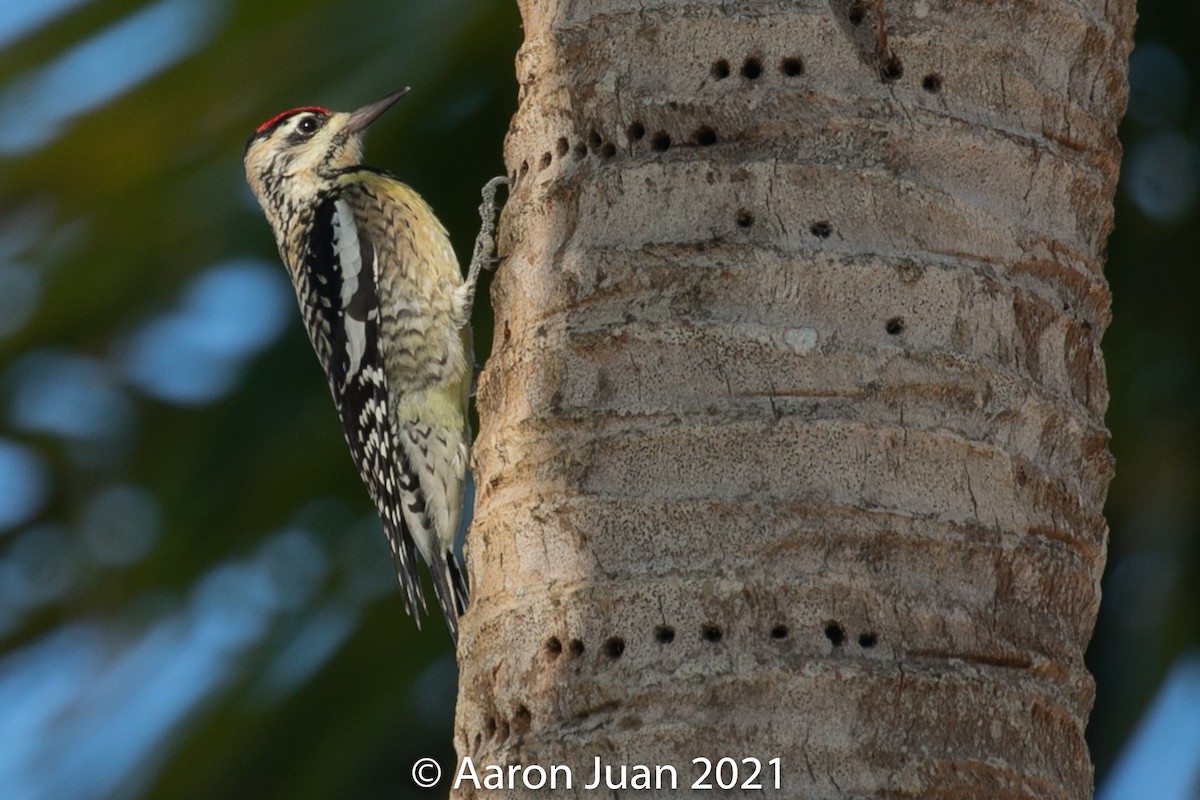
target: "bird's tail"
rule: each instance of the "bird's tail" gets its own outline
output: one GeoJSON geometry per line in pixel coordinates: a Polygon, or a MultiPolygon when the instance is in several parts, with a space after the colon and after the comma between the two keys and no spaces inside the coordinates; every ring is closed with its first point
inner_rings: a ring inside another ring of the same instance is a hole
{"type": "Polygon", "coordinates": [[[453,551],[448,549],[443,552],[441,569],[434,568],[430,570],[437,600],[442,610],[453,641],[457,644],[458,634],[458,618],[465,612],[469,595],[462,569],[453,551]]]}
{"type": "Polygon", "coordinates": [[[406,612],[410,614],[420,629],[421,614],[427,612],[427,607],[417,571],[417,552],[412,540],[403,529],[397,530],[385,522],[384,529],[389,541],[393,564],[398,578],[406,612]]]}

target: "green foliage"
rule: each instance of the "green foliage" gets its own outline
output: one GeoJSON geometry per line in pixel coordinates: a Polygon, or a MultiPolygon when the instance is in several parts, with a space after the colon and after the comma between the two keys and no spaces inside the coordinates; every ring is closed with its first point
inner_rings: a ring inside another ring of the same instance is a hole
{"type": "MultiPolygon", "coordinates": [[[[290,296],[281,336],[237,362],[231,385],[199,401],[163,402],[128,378],[131,344],[149,323],[185,305],[197,278],[228,261],[270,264],[284,278],[270,232],[244,184],[241,161],[243,142],[259,122],[289,107],[312,104],[351,109],[407,84],[414,90],[371,130],[366,160],[409,181],[439,212],[464,260],[470,256],[482,183],[503,171],[501,144],[517,93],[511,64],[521,36],[515,5],[492,2],[164,2],[106,2],[72,8],[0,49],[0,108],[24,110],[12,88],[30,85],[98,36],[160,6],[192,14],[194,46],[139,82],[36,133],[30,146],[0,153],[0,262],[14,264],[37,284],[26,321],[0,337],[0,437],[33,451],[49,465],[49,495],[34,518],[0,535],[0,565],[30,532],[52,525],[61,548],[50,558],[17,564],[41,581],[71,562],[66,588],[53,601],[0,602],[0,642],[12,657],[35,651],[56,635],[83,649],[92,679],[142,647],[147,631],[174,631],[184,643],[228,636],[163,690],[203,676],[215,684],[192,692],[192,705],[170,719],[116,782],[130,796],[301,798],[432,796],[415,789],[408,771],[416,757],[433,756],[450,765],[455,669],[449,639],[438,616],[425,616],[421,633],[405,613],[376,517],[347,453],[326,387],[290,296]],[[131,423],[99,443],[20,423],[11,411],[25,390],[20,366],[31,352],[90,358],[128,405],[131,423]],[[145,556],[121,565],[97,563],[86,547],[86,519],[98,493],[116,484],[137,487],[157,504],[157,532],[145,556]],[[221,583],[222,570],[266,564],[275,584],[266,597],[257,595],[261,574],[221,583]],[[206,602],[226,607],[205,622],[206,602]],[[86,649],[98,631],[102,646],[86,649]]],[[[145,56],[115,47],[60,89],[66,108],[126,60],[145,56]]],[[[80,709],[91,689],[77,685],[81,697],[64,712],[88,732],[98,723],[80,709]]],[[[477,354],[489,351],[490,307],[479,303],[477,354]]],[[[48,724],[45,747],[68,740],[62,722],[48,724]]],[[[98,706],[140,703],[132,696],[93,698],[98,706]]],[[[174,665],[167,646],[153,664],[174,665]]],[[[51,786],[71,789],[69,770],[51,786]]],[[[166,40],[187,33],[167,25],[166,40]]],[[[129,717],[133,728],[155,715],[129,717]]]]}

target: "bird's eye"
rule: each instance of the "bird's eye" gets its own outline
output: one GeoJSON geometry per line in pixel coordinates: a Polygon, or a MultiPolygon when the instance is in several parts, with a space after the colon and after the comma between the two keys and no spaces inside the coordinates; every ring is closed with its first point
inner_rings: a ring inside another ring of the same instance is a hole
{"type": "Polygon", "coordinates": [[[307,116],[298,122],[297,130],[302,133],[310,134],[316,131],[319,127],[316,118],[309,116],[307,116]]]}

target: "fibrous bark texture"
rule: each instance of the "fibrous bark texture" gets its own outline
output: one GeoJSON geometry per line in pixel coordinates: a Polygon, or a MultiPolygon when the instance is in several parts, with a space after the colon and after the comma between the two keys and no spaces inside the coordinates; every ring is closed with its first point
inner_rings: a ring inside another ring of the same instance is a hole
{"type": "MultiPolygon", "coordinates": [[[[462,625],[456,747],[475,765],[569,765],[574,783],[554,796],[610,794],[607,783],[588,789],[596,756],[635,787],[636,765],[676,767],[679,794],[722,756],[736,760],[739,788],[759,758],[756,796],[1088,798],[1093,778],[1082,734],[1094,692],[1082,658],[1096,615],[1107,528],[1100,512],[1112,470],[1103,418],[1108,396],[1099,342],[1110,316],[1102,253],[1111,224],[1133,13],[1132,0],[699,2],[522,0],[526,40],[516,61],[522,97],[505,149],[516,182],[503,221],[494,349],[480,385],[476,516],[467,546],[474,598],[462,625]]],[[[506,773],[506,796],[535,796],[536,774],[506,773]]],[[[464,782],[455,797],[493,796],[464,782]]]]}

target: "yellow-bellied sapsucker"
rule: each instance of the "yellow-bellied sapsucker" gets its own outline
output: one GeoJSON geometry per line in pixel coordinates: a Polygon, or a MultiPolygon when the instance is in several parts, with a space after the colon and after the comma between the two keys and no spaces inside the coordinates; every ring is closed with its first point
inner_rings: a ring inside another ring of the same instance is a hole
{"type": "Polygon", "coordinates": [[[468,327],[479,270],[489,259],[493,242],[494,195],[501,178],[488,182],[480,212],[484,220],[465,282],[446,232],[427,204],[409,187],[384,172],[360,165],[364,129],[406,92],[406,88],[353,112],[334,112],[318,107],[302,107],[279,114],[260,125],[247,142],[244,161],[248,182],[274,232],[279,251],[296,290],[304,322],[331,389],[353,459],[381,516],[410,614],[425,606],[416,571],[414,548],[429,565],[437,598],[453,638],[468,599],[466,582],[453,548],[463,508],[470,436],[467,407],[473,368],[468,327]]]}

